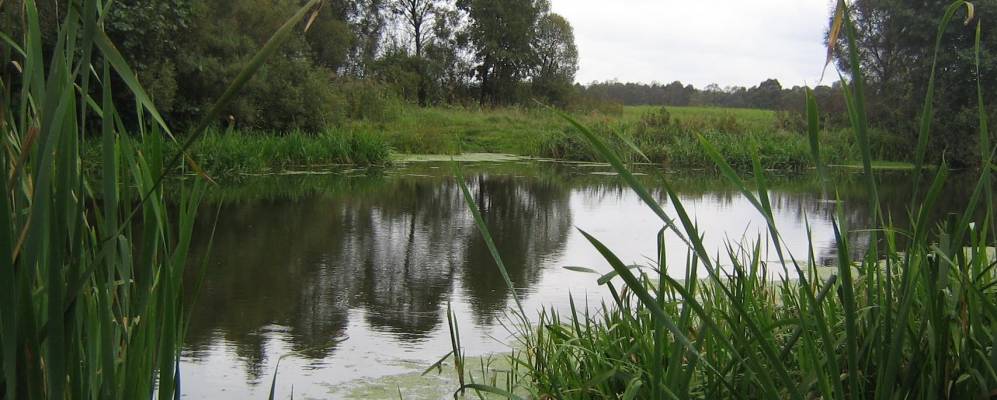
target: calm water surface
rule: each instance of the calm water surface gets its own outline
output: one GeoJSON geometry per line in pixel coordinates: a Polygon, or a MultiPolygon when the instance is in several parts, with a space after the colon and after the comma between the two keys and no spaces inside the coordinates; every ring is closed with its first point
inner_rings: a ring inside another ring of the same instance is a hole
{"type": "MultiPolygon", "coordinates": [[[[394,375],[421,371],[451,350],[445,314],[449,302],[458,316],[464,347],[471,356],[509,351],[510,335],[502,325],[513,302],[452,177],[449,164],[415,163],[380,171],[343,170],[331,174],[252,178],[217,190],[203,207],[198,229],[204,239],[220,209],[208,270],[194,313],[181,365],[184,399],[266,399],[277,361],[282,357],[277,389],[286,398],[293,388],[295,399],[344,397],[343,390],[394,375]]],[[[662,224],[605,166],[532,162],[466,164],[463,171],[528,313],[543,307],[567,308],[569,292],[580,302],[598,303],[604,294],[593,276],[565,270],[563,266],[585,266],[601,271],[612,270],[577,230],[582,229],[602,240],[625,261],[646,264],[655,253],[655,237],[662,224]]],[[[764,234],[764,222],[745,199],[719,177],[701,173],[667,173],[684,204],[706,234],[707,245],[721,252],[725,242],[746,244],[764,234]]],[[[770,193],[778,224],[794,255],[806,257],[808,222],[818,258],[831,259],[836,251],[829,219],[835,208],[812,175],[770,176],[770,193]]],[[[858,174],[839,173],[835,178],[850,230],[866,225],[865,196],[858,174]]],[[[879,174],[886,208],[896,219],[904,218],[911,195],[907,175],[879,174]]],[[[940,210],[958,210],[973,181],[968,177],[956,181],[940,210]]],[[[685,250],[673,236],[668,242],[669,274],[684,276],[685,250]]],[[[861,248],[862,234],[857,231],[851,239],[861,248]]],[[[195,259],[206,253],[204,248],[194,250],[195,259]]]]}

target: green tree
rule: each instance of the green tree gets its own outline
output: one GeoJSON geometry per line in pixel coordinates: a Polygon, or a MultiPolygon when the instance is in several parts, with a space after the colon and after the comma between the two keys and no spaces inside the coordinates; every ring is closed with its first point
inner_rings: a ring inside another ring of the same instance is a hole
{"type": "MultiPolygon", "coordinates": [[[[855,0],[849,8],[858,36],[857,48],[869,88],[869,110],[872,120],[906,138],[908,143],[914,143],[920,110],[930,73],[935,37],[944,10],[950,2],[946,0],[855,0]]],[[[966,26],[955,21],[949,25],[943,37],[938,60],[935,109],[937,117],[933,127],[932,141],[929,152],[937,161],[943,156],[957,164],[970,164],[979,160],[977,147],[976,90],[977,76],[974,63],[974,42],[976,20],[966,26]]],[[[980,76],[988,104],[994,105],[993,95],[997,88],[997,29],[988,29],[997,18],[997,0],[974,0],[977,19],[983,21],[983,31],[980,76]]],[[[838,38],[836,60],[841,70],[848,71],[844,38],[838,38]]]]}
{"type": "Polygon", "coordinates": [[[457,0],[457,7],[469,16],[468,36],[473,46],[475,57],[478,64],[474,69],[480,84],[479,102],[483,105],[487,103],[493,104],[511,103],[517,100],[520,84],[535,63],[533,45],[537,23],[547,10],[545,2],[534,0],[457,0]]]}
{"type": "MultiPolygon", "coordinates": [[[[105,30],[127,58],[132,68],[136,70],[145,89],[153,99],[160,111],[168,112],[172,110],[177,94],[175,54],[181,50],[177,38],[184,34],[190,27],[192,6],[190,0],[166,0],[158,1],[136,0],[118,0],[110,10],[105,25],[105,30]]],[[[128,93],[121,89],[118,93],[128,93]]]]}
{"type": "Polygon", "coordinates": [[[573,85],[578,67],[578,52],[574,39],[573,29],[569,22],[561,16],[556,14],[547,14],[539,20],[534,41],[533,50],[536,56],[536,65],[532,78],[533,90],[535,95],[545,98],[548,102],[564,107],[574,89],[573,85]]]}
{"type": "Polygon", "coordinates": [[[774,79],[767,79],[759,84],[759,85],[748,90],[747,96],[748,105],[753,108],[770,109],[776,109],[779,105],[783,90],[782,86],[778,80],[774,79]]]}
{"type": "Polygon", "coordinates": [[[416,62],[415,66],[419,81],[417,95],[419,106],[426,106],[428,101],[428,80],[424,56],[425,45],[432,33],[430,29],[434,12],[437,7],[435,0],[393,0],[390,6],[393,13],[400,16],[403,24],[411,37],[416,62]]]}

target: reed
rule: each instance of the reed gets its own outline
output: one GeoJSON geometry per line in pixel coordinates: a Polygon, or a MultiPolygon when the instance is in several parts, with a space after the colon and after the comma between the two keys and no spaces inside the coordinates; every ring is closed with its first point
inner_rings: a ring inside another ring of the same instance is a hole
{"type": "MultiPolygon", "coordinates": [[[[204,174],[186,151],[203,133],[206,122],[178,142],[127,64],[103,31],[102,18],[109,4],[95,0],[73,0],[66,9],[53,48],[42,48],[42,32],[35,0],[25,0],[16,5],[23,25],[0,37],[0,64],[6,66],[0,77],[0,169],[4,190],[0,200],[0,339],[0,399],[127,398],[177,399],[180,393],[179,356],[190,315],[182,298],[196,294],[185,292],[185,276],[201,276],[204,265],[191,265],[187,258],[196,213],[207,186],[204,180],[170,194],[176,201],[166,202],[161,182],[185,157],[191,169],[204,174]],[[111,84],[116,78],[135,101],[132,113],[139,118],[137,133],[127,135],[111,84]],[[92,138],[99,138],[99,168],[96,179],[84,173],[82,161],[92,138]],[[170,145],[178,149],[168,155],[170,145]]],[[[319,1],[312,0],[274,36],[203,120],[210,121],[262,62],[319,1]]]]}

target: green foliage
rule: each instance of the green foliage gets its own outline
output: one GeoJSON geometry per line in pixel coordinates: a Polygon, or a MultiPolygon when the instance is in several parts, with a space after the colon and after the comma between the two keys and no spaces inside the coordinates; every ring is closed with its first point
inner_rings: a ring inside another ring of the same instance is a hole
{"type": "MultiPolygon", "coordinates": [[[[758,150],[764,168],[787,169],[801,169],[811,166],[806,140],[801,131],[777,130],[774,112],[758,110],[672,107],[630,107],[625,110],[629,115],[616,122],[591,120],[588,125],[616,151],[624,154],[629,161],[638,162],[647,161],[675,168],[712,168],[713,162],[703,153],[696,137],[697,133],[707,136],[738,170],[751,170],[751,153],[758,150]],[[639,150],[639,154],[631,148],[631,144],[639,150]]],[[[545,136],[540,145],[540,154],[548,157],[595,161],[600,156],[569,130],[545,136]]],[[[844,146],[836,146],[829,152],[836,161],[848,156],[844,146]]],[[[837,133],[827,133],[828,136],[841,136],[837,133]]]]}
{"type": "Polygon", "coordinates": [[[578,51],[574,42],[574,36],[573,29],[568,21],[560,15],[554,14],[548,14],[539,19],[534,46],[537,57],[537,64],[531,78],[532,90],[534,95],[542,98],[548,103],[563,108],[567,106],[573,92],[575,77],[578,67],[578,51]]]}
{"type": "MultiPolygon", "coordinates": [[[[870,114],[881,128],[898,133],[901,141],[915,143],[920,130],[921,100],[926,97],[928,77],[933,76],[933,114],[945,117],[932,122],[931,130],[935,132],[928,144],[929,159],[936,162],[943,158],[958,165],[973,165],[978,163],[977,107],[976,86],[978,80],[987,97],[997,90],[997,54],[992,53],[997,43],[997,32],[985,30],[981,38],[981,53],[978,72],[974,67],[974,23],[947,23],[938,31],[948,0],[906,1],[859,0],[849,8],[856,28],[856,41],[860,66],[865,70],[869,86],[868,101],[870,114]],[[933,53],[937,37],[940,51],[933,53]]],[[[997,2],[991,0],[973,1],[976,19],[967,22],[983,21],[985,25],[997,17],[997,2]]],[[[838,51],[836,60],[841,67],[847,65],[847,53],[838,51]]],[[[845,39],[841,37],[836,45],[842,48],[845,39]]],[[[986,98],[988,104],[994,104],[993,99],[986,98]]],[[[987,112],[994,113],[992,105],[987,112]]]]}

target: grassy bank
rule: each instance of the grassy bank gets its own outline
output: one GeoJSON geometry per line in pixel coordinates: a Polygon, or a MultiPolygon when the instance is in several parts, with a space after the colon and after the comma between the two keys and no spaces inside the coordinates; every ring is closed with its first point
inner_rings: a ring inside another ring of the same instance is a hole
{"type": "MultiPolygon", "coordinates": [[[[341,164],[364,165],[382,165],[390,162],[391,154],[418,154],[445,155],[475,153],[500,153],[578,161],[594,161],[600,158],[556,112],[543,108],[472,109],[404,106],[385,118],[356,120],[320,133],[231,131],[211,130],[189,149],[189,154],[210,174],[220,176],[268,173],[341,164]]],[[[801,169],[813,166],[806,134],[781,126],[776,112],[765,110],[694,107],[670,107],[632,106],[616,114],[593,113],[572,116],[588,126],[629,162],[646,162],[672,168],[715,168],[698,144],[697,133],[707,137],[737,170],[751,170],[751,153],[757,152],[764,169],[801,169]]],[[[833,164],[848,164],[859,157],[857,146],[846,130],[825,130],[820,133],[824,145],[824,161],[833,164]]],[[[85,146],[85,162],[89,171],[99,166],[99,142],[93,141],[85,146]]],[[[175,154],[179,144],[167,142],[166,154],[175,154]]],[[[873,131],[873,138],[887,135],[873,131]]]]}
{"type": "MultiPolygon", "coordinates": [[[[243,174],[260,174],[335,165],[383,165],[390,162],[390,147],[381,136],[365,131],[326,132],[318,134],[307,134],[295,132],[280,135],[263,132],[226,132],[211,129],[186,152],[210,175],[225,177],[243,174]]],[[[87,171],[98,171],[103,163],[101,158],[102,146],[98,141],[88,141],[84,147],[84,166],[87,171]]],[[[179,151],[180,142],[164,142],[164,153],[172,158],[179,151]]],[[[140,150],[150,150],[146,144],[140,150]]],[[[183,168],[173,171],[181,173],[183,168]]]]}
{"type": "MultiPolygon", "coordinates": [[[[629,161],[646,162],[677,168],[713,168],[713,164],[700,148],[695,135],[702,134],[714,143],[722,154],[728,157],[737,170],[750,170],[750,155],[754,150],[761,154],[762,167],[776,169],[799,169],[813,166],[805,130],[782,126],[776,112],[768,110],[697,107],[673,107],[631,106],[616,114],[595,113],[571,115],[606,140],[609,145],[629,161]]],[[[396,153],[419,154],[503,153],[577,161],[594,161],[599,157],[554,111],[541,108],[466,109],[405,107],[393,118],[382,122],[361,121],[351,123],[344,132],[368,132],[383,139],[396,153]]],[[[826,163],[842,163],[860,158],[857,145],[847,130],[826,130],[821,132],[826,163]]],[[[883,148],[874,139],[890,135],[873,131],[875,149],[883,148]]],[[[885,157],[887,152],[873,150],[877,158],[885,157]]]]}

